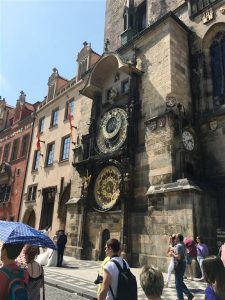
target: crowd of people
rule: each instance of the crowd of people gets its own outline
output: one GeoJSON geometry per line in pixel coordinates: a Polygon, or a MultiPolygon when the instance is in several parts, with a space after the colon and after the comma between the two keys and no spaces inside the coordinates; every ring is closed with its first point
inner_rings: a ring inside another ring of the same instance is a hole
{"type": "MultiPolygon", "coordinates": [[[[63,263],[63,257],[65,246],[67,242],[67,237],[64,230],[59,230],[53,238],[54,243],[56,247],[56,250],[42,248],[42,252],[40,255],[40,249],[36,246],[20,244],[3,244],[1,248],[1,260],[2,266],[0,269],[0,300],[7,300],[18,299],[27,300],[41,300],[41,288],[43,294],[42,299],[45,300],[44,277],[44,271],[43,266],[61,267],[63,263]]],[[[43,233],[47,235],[49,231],[45,230],[43,233]]]]}
{"type": "MultiPolygon", "coordinates": [[[[209,251],[207,246],[199,235],[196,239],[196,243],[192,238],[184,238],[182,234],[174,234],[169,237],[169,245],[167,250],[167,254],[170,258],[167,277],[165,285],[162,272],[156,266],[144,266],[140,275],[140,283],[147,299],[162,300],[163,287],[169,287],[170,283],[171,274],[174,270],[175,280],[175,285],[177,296],[177,300],[183,300],[185,294],[188,300],[192,300],[195,296],[187,287],[184,282],[184,276],[186,269],[190,276],[189,280],[194,280],[192,263],[194,259],[198,262],[201,275],[200,280],[206,281],[208,285],[205,291],[205,300],[225,300],[225,261],[223,261],[223,254],[220,256],[209,256],[209,251]]],[[[97,291],[97,296],[98,300],[106,300],[125,299],[133,300],[137,299],[137,291],[134,290],[135,284],[130,282],[129,274],[126,273],[129,268],[128,264],[121,256],[121,249],[119,241],[115,239],[111,239],[106,242],[105,250],[106,258],[103,262],[97,279],[95,283],[100,285],[97,291]],[[120,278],[120,273],[123,273],[123,277],[127,277],[125,284],[120,278]],[[127,296],[121,296],[123,290],[127,296]]],[[[225,250],[225,244],[221,246],[221,252],[225,250]]]]}
{"type": "MultiPolygon", "coordinates": [[[[194,259],[198,262],[201,273],[201,280],[205,280],[208,284],[205,293],[205,300],[225,300],[225,263],[224,259],[225,244],[220,247],[219,256],[209,256],[209,251],[207,246],[199,235],[196,239],[196,243],[192,238],[184,238],[182,234],[174,234],[169,237],[169,245],[167,250],[167,254],[170,258],[167,277],[165,285],[162,272],[156,266],[144,266],[140,275],[140,284],[148,300],[161,300],[164,286],[169,287],[170,283],[171,274],[174,270],[177,300],[183,300],[185,294],[188,300],[192,300],[195,296],[187,287],[184,282],[184,276],[186,268],[190,276],[189,280],[194,280],[192,264],[194,259]]],[[[15,294],[23,300],[41,300],[41,287],[43,294],[42,300],[45,300],[44,277],[44,272],[43,265],[50,266],[62,266],[64,249],[67,241],[67,237],[62,229],[52,238],[58,250],[43,249],[43,253],[39,254],[39,248],[31,245],[11,244],[3,244],[1,251],[1,256],[2,266],[0,269],[0,299],[5,300],[11,300],[15,294]],[[26,260],[25,268],[21,268],[16,260],[22,251],[26,260]]],[[[105,253],[106,257],[102,264],[102,266],[95,283],[99,285],[97,292],[97,300],[114,300],[118,299],[131,300],[135,300],[138,298],[137,289],[137,282],[135,276],[133,275],[127,262],[122,256],[122,248],[120,242],[116,239],[110,239],[106,242],[105,249],[105,253]]]]}

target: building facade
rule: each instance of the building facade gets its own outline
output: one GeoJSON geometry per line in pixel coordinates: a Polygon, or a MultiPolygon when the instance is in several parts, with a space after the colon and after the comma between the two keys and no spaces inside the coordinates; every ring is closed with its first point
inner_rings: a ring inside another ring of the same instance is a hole
{"type": "Polygon", "coordinates": [[[34,113],[36,106],[26,102],[26,95],[22,91],[15,108],[13,108],[7,105],[5,100],[0,100],[0,175],[0,220],[6,220],[17,221],[19,218],[19,213],[21,205],[21,197],[23,190],[26,171],[30,148],[30,143],[32,134],[34,117],[34,113]]]}
{"type": "Polygon", "coordinates": [[[65,229],[66,225],[67,203],[70,199],[71,187],[71,181],[75,178],[73,165],[73,149],[80,146],[79,131],[81,126],[84,130],[90,113],[91,101],[92,100],[78,94],[83,84],[82,76],[99,57],[91,48],[91,45],[85,42],[82,50],[78,55],[78,75],[69,81],[61,76],[55,67],[48,81],[48,94],[38,107],[36,112],[33,135],[31,146],[31,153],[26,176],[24,190],[22,206],[20,216],[20,220],[38,229],[43,229],[48,228],[52,237],[58,229],[65,229]],[[88,106],[89,110],[84,107],[88,106]]]}
{"type": "Polygon", "coordinates": [[[110,237],[116,237],[122,241],[124,254],[135,266],[151,262],[166,269],[167,261],[165,251],[168,241],[168,234],[181,232],[186,236],[202,235],[212,250],[216,247],[216,236],[225,226],[225,200],[224,196],[225,162],[223,154],[225,147],[224,131],[225,79],[225,1],[180,0],[174,1],[106,0],[105,49],[101,58],[86,75],[82,94],[93,100],[88,134],[81,132],[81,147],[74,150],[74,166],[83,182],[81,190],[77,179],[71,182],[71,198],[76,199],[68,205],[66,230],[73,236],[67,250],[77,256],[90,259],[103,259],[105,241],[110,237]]]}

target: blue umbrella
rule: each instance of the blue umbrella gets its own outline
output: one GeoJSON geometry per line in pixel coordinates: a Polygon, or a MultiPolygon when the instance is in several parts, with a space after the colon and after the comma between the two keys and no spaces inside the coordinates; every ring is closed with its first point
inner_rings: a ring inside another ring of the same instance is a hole
{"type": "Polygon", "coordinates": [[[57,248],[56,247],[52,240],[41,232],[25,224],[18,222],[17,222],[0,221],[0,239],[3,243],[12,244],[29,244],[31,245],[45,247],[50,248],[55,250],[57,248]]]}

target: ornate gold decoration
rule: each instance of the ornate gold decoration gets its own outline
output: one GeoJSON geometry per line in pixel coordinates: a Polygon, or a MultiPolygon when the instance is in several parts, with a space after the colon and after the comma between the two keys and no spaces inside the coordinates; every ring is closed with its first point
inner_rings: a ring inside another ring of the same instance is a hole
{"type": "Polygon", "coordinates": [[[111,208],[115,205],[119,198],[120,194],[120,190],[121,174],[117,167],[113,166],[109,166],[102,169],[102,170],[99,174],[96,180],[94,193],[96,202],[100,209],[105,210],[107,210],[111,208]]]}

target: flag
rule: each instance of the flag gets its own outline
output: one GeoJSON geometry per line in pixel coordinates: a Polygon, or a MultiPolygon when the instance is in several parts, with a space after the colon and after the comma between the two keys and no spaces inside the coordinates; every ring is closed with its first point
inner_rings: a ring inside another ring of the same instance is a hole
{"type": "Polygon", "coordinates": [[[40,151],[41,147],[40,140],[40,131],[38,130],[37,134],[36,138],[37,137],[36,147],[37,151],[40,151]]]}
{"type": "Polygon", "coordinates": [[[73,144],[74,141],[73,136],[73,132],[72,119],[70,107],[70,103],[68,101],[68,114],[67,115],[69,123],[70,129],[70,133],[71,141],[73,144]]]}
{"type": "Polygon", "coordinates": [[[72,133],[72,121],[70,107],[70,103],[68,103],[68,118],[70,127],[71,135],[72,133]]]}

